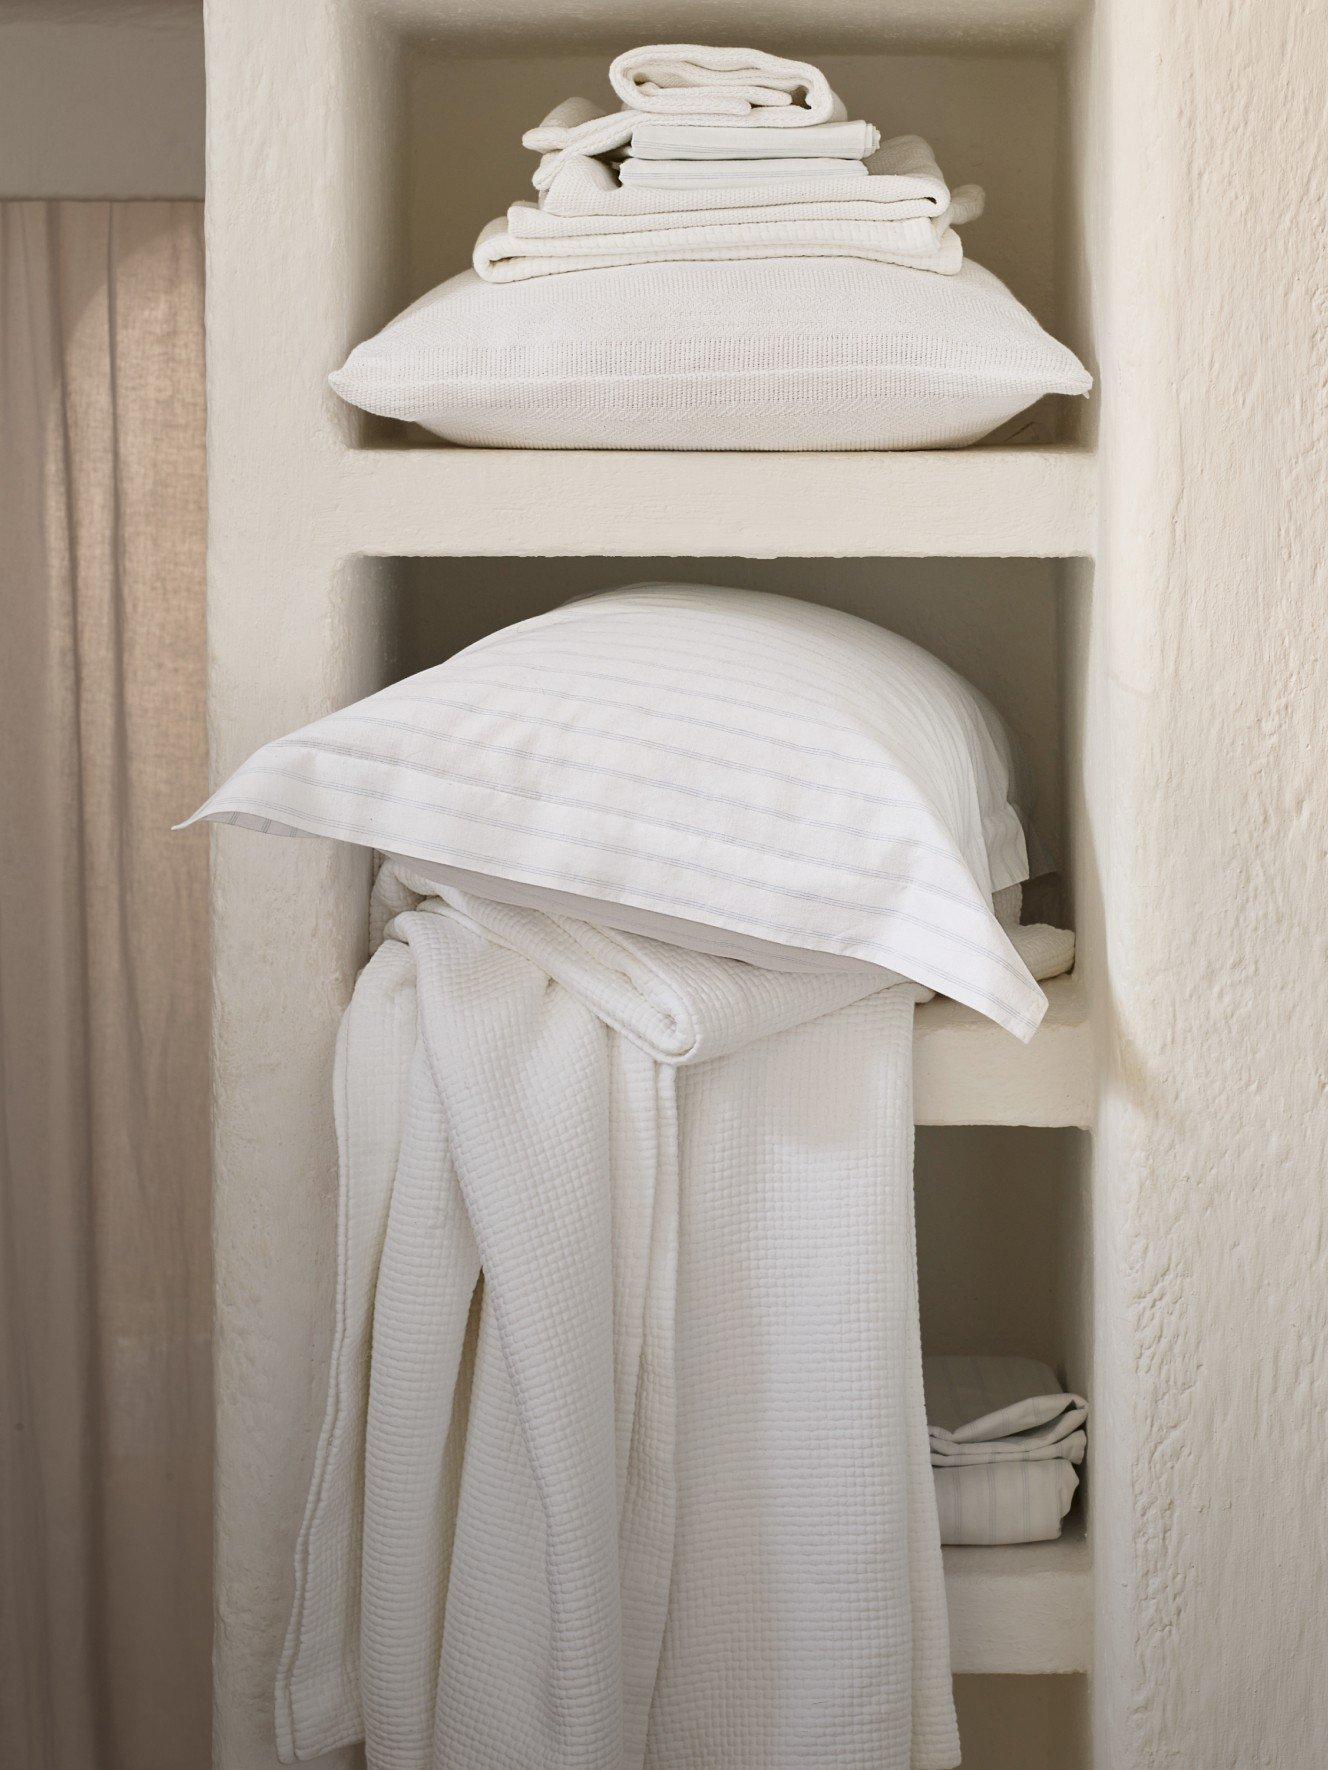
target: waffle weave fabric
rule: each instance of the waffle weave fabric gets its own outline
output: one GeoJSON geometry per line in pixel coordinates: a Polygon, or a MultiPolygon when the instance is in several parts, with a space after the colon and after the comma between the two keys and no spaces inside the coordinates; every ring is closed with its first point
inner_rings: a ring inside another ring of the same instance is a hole
{"type": "Polygon", "coordinates": [[[419,899],[411,874],[385,868],[376,896],[387,936],[362,976],[341,1032],[336,1081],[341,1172],[337,1313],[326,1418],[297,1555],[295,1604],[277,1691],[282,1758],[307,1757],[362,1738],[375,1770],[798,1770],[941,1770],[958,1762],[940,1549],[923,1398],[912,1199],[912,984],[860,974],[787,975],[451,893],[419,899]],[[474,1341],[466,1331],[480,1271],[485,1280],[474,1341]]]}

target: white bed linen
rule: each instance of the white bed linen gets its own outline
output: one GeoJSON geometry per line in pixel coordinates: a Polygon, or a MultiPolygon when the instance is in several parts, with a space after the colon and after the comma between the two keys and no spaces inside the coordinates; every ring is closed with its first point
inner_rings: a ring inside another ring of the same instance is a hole
{"type": "Polygon", "coordinates": [[[609,80],[617,96],[629,108],[663,116],[709,114],[721,119],[767,114],[787,123],[811,126],[843,113],[841,105],[822,71],[813,65],[754,49],[671,43],[640,46],[622,53],[610,65],[609,80]]]}
{"type": "Polygon", "coordinates": [[[730,184],[713,183],[714,166],[705,162],[625,161],[616,169],[586,154],[571,154],[549,169],[540,202],[549,213],[572,215],[661,215],[684,207],[693,212],[745,208],[767,203],[847,201],[873,204],[893,219],[940,216],[950,208],[952,194],[929,146],[920,136],[894,137],[863,162],[841,161],[836,177],[780,178],[774,194],[758,180],[769,180],[771,168],[795,162],[751,161],[741,166],[742,179],[730,184]],[[665,182],[675,188],[641,188],[665,182]]]}
{"type": "MultiPolygon", "coordinates": [[[[755,184],[777,186],[794,182],[859,180],[868,177],[866,161],[823,158],[764,158],[753,160],[624,159],[617,169],[617,182],[623,187],[683,191],[755,184]]],[[[603,162],[593,162],[603,168],[603,162]]]]}
{"type": "Polygon", "coordinates": [[[378,917],[396,916],[358,985],[339,1040],[336,1089],[341,1178],[337,1320],[326,1417],[297,1556],[296,1598],[277,1691],[281,1756],[310,1756],[364,1736],[371,1770],[703,1770],[800,1770],[809,1763],[920,1770],[958,1763],[936,1518],[922,1394],[911,1196],[911,983],[843,974],[781,975],[450,893],[415,904],[409,876],[385,868],[376,893],[378,917]],[[456,1403],[473,1288],[485,1277],[467,1414],[456,1403]]]}
{"type": "Polygon", "coordinates": [[[1050,1367],[1033,1359],[996,1355],[968,1356],[929,1356],[925,1370],[931,1462],[938,1467],[1002,1461],[1032,1461],[1058,1457],[1078,1463],[1083,1456],[1087,1405],[1083,1396],[1063,1390],[1050,1367]]]}
{"type": "Polygon", "coordinates": [[[1080,1480],[1070,1461],[1059,1458],[1038,1462],[995,1462],[933,1469],[941,1538],[943,1545],[1016,1545],[1058,1539],[1080,1480]]]}
{"type": "Polygon", "coordinates": [[[607,231],[581,236],[540,237],[527,222],[519,234],[511,229],[510,216],[487,223],[475,243],[472,262],[477,274],[487,282],[507,283],[541,276],[665,263],[737,262],[754,259],[851,257],[872,263],[902,266],[953,277],[964,262],[960,237],[947,223],[927,221],[842,220],[818,214],[804,220],[758,216],[754,219],[705,217],[688,225],[626,228],[612,223],[607,231]]]}
{"type": "Polygon", "coordinates": [[[886,249],[893,247],[912,257],[939,252],[948,230],[976,218],[982,212],[983,196],[979,187],[965,186],[954,192],[950,206],[939,214],[896,217],[882,204],[839,197],[814,202],[771,199],[722,209],[683,207],[667,212],[647,214],[621,212],[613,215],[562,215],[544,205],[518,199],[506,212],[506,227],[517,241],[558,241],[577,247],[596,237],[628,249],[640,243],[650,249],[656,235],[689,233],[708,245],[727,239],[758,236],[765,230],[798,228],[814,237],[833,240],[840,231],[837,224],[852,223],[854,232],[886,249]]]}
{"type": "Polygon", "coordinates": [[[807,127],[791,127],[774,124],[759,129],[751,127],[752,119],[726,124],[678,120],[639,120],[632,130],[629,152],[633,158],[672,161],[735,160],[805,156],[855,161],[864,159],[880,146],[880,132],[868,121],[847,119],[830,121],[807,127]]]}
{"type": "Polygon", "coordinates": [[[1063,1390],[1051,1367],[1033,1359],[1001,1355],[936,1355],[923,1360],[930,1448],[943,1543],[954,1544],[1016,1544],[1057,1538],[1080,1481],[1074,1467],[1085,1457],[1087,1405],[1082,1396],[1063,1390]]]}
{"type": "Polygon", "coordinates": [[[665,160],[805,157],[862,159],[879,147],[880,132],[868,122],[845,120],[841,105],[834,120],[810,127],[790,127],[792,112],[757,109],[741,120],[719,127],[714,117],[676,117],[656,122],[631,109],[604,114],[590,101],[576,95],[560,103],[521,138],[524,147],[543,156],[533,180],[538,189],[548,183],[570,157],[635,153],[639,135],[643,156],[665,160]]]}
{"type": "Polygon", "coordinates": [[[897,635],[841,612],[772,595],[697,586],[643,586],[576,601],[484,638],[451,659],[262,748],[195,815],[275,832],[307,832],[668,916],[789,947],[869,960],[962,1000],[1028,1039],[1045,1011],[1045,999],[993,914],[991,893],[1028,876],[1023,824],[1011,799],[1014,771],[1010,740],[992,707],[941,662],[897,635]]]}

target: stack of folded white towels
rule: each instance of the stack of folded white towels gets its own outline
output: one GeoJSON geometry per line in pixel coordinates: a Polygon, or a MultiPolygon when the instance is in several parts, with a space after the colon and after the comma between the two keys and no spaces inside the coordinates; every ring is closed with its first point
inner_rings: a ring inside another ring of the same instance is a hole
{"type": "Polygon", "coordinates": [[[621,107],[606,114],[588,100],[573,97],[558,106],[522,141],[541,156],[533,181],[539,200],[518,202],[483,230],[474,250],[474,269],[488,282],[512,282],[555,273],[648,263],[788,257],[850,257],[953,275],[963,262],[957,226],[981,213],[984,195],[975,185],[950,191],[925,141],[907,134],[883,143],[872,123],[851,119],[819,68],[756,50],[656,44],[628,51],[614,60],[608,76],[621,107]]]}
{"type": "Polygon", "coordinates": [[[943,1543],[955,1544],[1008,1544],[1057,1538],[1079,1483],[1075,1466],[1084,1460],[1087,1405],[1083,1397],[1064,1390],[1050,1367],[1028,1358],[992,1356],[938,1356],[924,1358],[924,1379],[931,1454],[943,1543]]]}

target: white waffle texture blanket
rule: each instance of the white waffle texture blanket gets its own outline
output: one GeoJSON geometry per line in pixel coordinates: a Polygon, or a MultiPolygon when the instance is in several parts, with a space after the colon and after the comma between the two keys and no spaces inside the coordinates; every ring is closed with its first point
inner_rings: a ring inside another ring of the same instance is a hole
{"type": "Polygon", "coordinates": [[[327,1410],[298,1551],[295,1603],[277,1691],[281,1756],[305,1758],[363,1738],[371,1770],[807,1770],[937,1770],[958,1763],[938,1531],[922,1388],[911,1189],[911,1030],[917,987],[887,973],[782,974],[448,891],[422,902],[390,867],[377,892],[388,933],[362,976],[342,1028],[335,1075],[341,1182],[337,1311],[327,1410]]]}

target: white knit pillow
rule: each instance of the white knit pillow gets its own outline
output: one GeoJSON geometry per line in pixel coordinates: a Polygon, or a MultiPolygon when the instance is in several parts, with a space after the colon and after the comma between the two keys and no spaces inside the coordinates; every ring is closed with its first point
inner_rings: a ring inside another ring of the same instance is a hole
{"type": "Polygon", "coordinates": [[[1092,380],[1070,351],[1050,337],[997,279],[970,261],[953,277],[848,258],[778,258],[735,262],[667,263],[571,273],[504,285],[486,283],[467,270],[429,293],[353,353],[330,383],[343,398],[365,410],[418,423],[457,444],[508,447],[715,450],[852,450],[919,448],[972,443],[1047,393],[1084,394],[1092,380]]]}
{"type": "Polygon", "coordinates": [[[792,954],[816,953],[893,969],[968,1004],[1027,1038],[1046,1002],[992,910],[992,893],[1027,876],[1024,834],[1010,799],[1008,752],[992,708],[945,665],[905,639],[848,614],[778,596],[730,589],[645,585],[579,601],[492,635],[443,663],[262,748],[195,815],[275,832],[330,836],[450,869],[449,878],[481,893],[624,926],[613,905],[673,918],[675,943],[681,922],[710,931],[703,949],[762,962],[754,941],[792,954]],[[475,882],[474,875],[540,889],[540,899],[475,882]]]}

